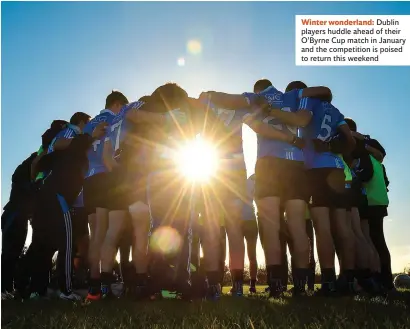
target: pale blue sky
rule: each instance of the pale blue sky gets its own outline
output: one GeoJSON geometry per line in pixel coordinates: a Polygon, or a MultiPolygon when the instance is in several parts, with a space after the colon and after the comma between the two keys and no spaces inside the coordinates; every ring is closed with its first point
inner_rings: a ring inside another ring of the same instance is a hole
{"type": "MultiPolygon", "coordinates": [[[[171,80],[180,83],[193,97],[203,90],[218,90],[230,92],[250,91],[255,81],[263,76],[268,78],[281,90],[292,80],[303,80],[309,85],[328,85],[334,93],[334,103],[345,115],[353,117],[357,122],[360,130],[378,139],[386,149],[388,154],[385,162],[391,183],[389,216],[385,226],[386,236],[392,252],[394,270],[399,270],[410,261],[410,222],[408,210],[410,175],[407,170],[410,159],[409,149],[406,145],[410,109],[407,100],[410,90],[410,67],[296,67],[294,56],[295,14],[410,14],[410,3],[398,2],[355,3],[323,2],[221,3],[190,2],[168,3],[96,2],[58,2],[52,3],[2,2],[2,125],[2,174],[2,206],[7,202],[10,189],[10,178],[16,166],[32,152],[38,149],[41,135],[53,119],[68,119],[75,111],[83,111],[93,115],[103,108],[105,98],[112,88],[120,89],[132,100],[151,92],[159,85],[171,80]],[[189,54],[186,48],[187,42],[193,39],[199,40],[203,48],[200,54],[189,54]],[[177,66],[177,60],[184,56],[186,63],[184,67],[177,66]]],[[[249,173],[253,172],[254,156],[254,137],[246,132],[246,148],[249,173]]]]}

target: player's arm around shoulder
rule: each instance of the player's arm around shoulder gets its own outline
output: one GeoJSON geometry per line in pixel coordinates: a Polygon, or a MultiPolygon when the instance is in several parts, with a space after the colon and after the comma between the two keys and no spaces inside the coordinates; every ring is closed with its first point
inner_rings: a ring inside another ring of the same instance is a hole
{"type": "Polygon", "coordinates": [[[299,98],[309,97],[307,98],[317,98],[323,101],[331,102],[332,100],[332,94],[331,90],[327,87],[322,86],[319,86],[315,87],[309,87],[304,89],[300,89],[299,98]]]}
{"type": "Polygon", "coordinates": [[[199,100],[206,101],[210,101],[217,106],[225,109],[229,109],[234,110],[248,108],[250,105],[248,98],[246,96],[238,94],[232,94],[217,92],[211,91],[213,92],[204,92],[200,94],[199,100]]]}
{"type": "Polygon", "coordinates": [[[246,114],[243,118],[243,123],[247,125],[256,133],[266,138],[278,140],[290,143],[293,141],[293,137],[282,132],[273,127],[267,123],[265,123],[259,118],[253,114],[246,114]]]}
{"type": "Polygon", "coordinates": [[[287,125],[291,125],[297,127],[305,127],[311,122],[312,116],[312,111],[315,104],[315,100],[307,97],[305,97],[300,100],[298,109],[294,112],[283,111],[278,109],[270,109],[270,115],[278,119],[287,125]]]}

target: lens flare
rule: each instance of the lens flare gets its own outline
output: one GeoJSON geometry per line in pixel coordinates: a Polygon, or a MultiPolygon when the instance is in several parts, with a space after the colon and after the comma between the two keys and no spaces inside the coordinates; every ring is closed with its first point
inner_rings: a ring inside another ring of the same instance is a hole
{"type": "Polygon", "coordinates": [[[191,55],[196,55],[201,53],[202,51],[202,46],[200,41],[196,40],[189,40],[187,44],[187,49],[188,53],[193,54],[191,55]]]}
{"type": "Polygon", "coordinates": [[[171,255],[175,254],[181,249],[182,239],[179,233],[175,229],[168,226],[160,227],[153,232],[150,241],[151,247],[154,252],[158,252],[167,255],[171,255]]]}
{"type": "Polygon", "coordinates": [[[185,66],[185,59],[181,57],[182,58],[178,58],[177,62],[178,66],[183,67],[181,66],[185,66]]]}

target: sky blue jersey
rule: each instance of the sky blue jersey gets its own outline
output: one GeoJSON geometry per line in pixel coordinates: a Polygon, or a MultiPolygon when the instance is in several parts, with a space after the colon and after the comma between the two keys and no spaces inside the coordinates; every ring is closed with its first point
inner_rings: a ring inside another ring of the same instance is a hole
{"type": "MultiPolygon", "coordinates": [[[[209,103],[209,106],[216,115],[221,122],[231,131],[236,135],[242,139],[242,131],[243,123],[242,118],[251,111],[248,109],[231,110],[227,109],[218,108],[211,103],[209,103]]],[[[241,158],[243,159],[242,163],[236,163],[232,169],[246,169],[243,150],[243,143],[241,143],[240,148],[234,151],[231,155],[235,159],[241,158]]]]}
{"type": "Polygon", "coordinates": [[[54,151],[54,146],[57,140],[61,138],[71,139],[75,137],[76,135],[81,134],[81,130],[77,126],[70,124],[68,124],[66,128],[60,131],[52,141],[49,146],[48,148],[48,152],[46,153],[50,153],[54,151]]]}
{"type": "Polygon", "coordinates": [[[124,141],[126,137],[127,133],[132,128],[132,123],[127,120],[126,116],[129,111],[136,110],[140,109],[144,104],[144,102],[138,101],[127,104],[123,107],[118,114],[111,120],[111,124],[109,128],[105,141],[110,141],[113,148],[114,153],[119,150],[120,146],[124,141]]]}
{"type": "MultiPolygon", "coordinates": [[[[257,158],[272,157],[296,161],[304,161],[304,155],[302,150],[291,144],[277,140],[264,137],[257,133],[257,158]]],[[[283,93],[272,86],[264,90],[258,94],[252,93],[244,93],[244,96],[247,98],[250,105],[254,105],[257,97],[263,96],[273,108],[279,108],[283,111],[290,112],[296,112],[299,107],[299,90],[296,89],[286,93],[283,93]]],[[[300,128],[284,124],[280,121],[272,116],[260,117],[263,122],[288,135],[296,136],[300,136],[300,128]]]]}
{"type": "MultiPolygon", "coordinates": [[[[103,162],[103,155],[104,141],[108,133],[106,133],[105,136],[100,139],[93,142],[92,147],[88,152],[89,168],[87,173],[86,178],[90,177],[96,174],[106,172],[105,166],[103,162]]],[[[113,112],[107,109],[104,109],[94,118],[86,125],[83,132],[91,135],[96,126],[102,122],[106,122],[110,125],[111,121],[114,119],[115,115],[113,112]]],[[[108,126],[107,131],[109,130],[110,126],[108,126]]]]}
{"type": "Polygon", "coordinates": [[[344,165],[343,162],[338,155],[328,152],[319,153],[315,151],[312,140],[317,139],[325,141],[335,136],[338,132],[338,127],[346,123],[344,120],[344,115],[335,107],[331,104],[314,98],[301,98],[299,109],[309,110],[312,114],[312,118],[310,122],[306,127],[302,128],[302,136],[306,141],[306,145],[304,149],[305,160],[305,164],[308,169],[315,168],[337,168],[344,169],[344,165]]]}

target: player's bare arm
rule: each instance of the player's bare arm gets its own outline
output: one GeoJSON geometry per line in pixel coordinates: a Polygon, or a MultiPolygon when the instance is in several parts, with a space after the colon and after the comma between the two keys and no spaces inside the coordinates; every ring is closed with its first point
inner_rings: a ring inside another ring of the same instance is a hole
{"type": "Polygon", "coordinates": [[[72,140],[72,138],[60,138],[54,143],[53,148],[55,151],[67,149],[70,144],[72,140]]]}
{"type": "Polygon", "coordinates": [[[296,112],[287,112],[277,109],[271,109],[269,113],[269,115],[270,115],[278,119],[285,124],[286,124],[298,127],[303,127],[307,126],[310,122],[312,117],[312,113],[309,110],[301,109],[296,112]]]}
{"type": "Polygon", "coordinates": [[[236,94],[230,94],[219,92],[208,92],[200,94],[200,100],[210,101],[217,106],[222,108],[235,110],[236,109],[241,109],[248,108],[250,104],[245,96],[236,94]]]}
{"type": "Polygon", "coordinates": [[[338,127],[338,131],[343,135],[345,143],[345,152],[346,154],[350,154],[354,149],[356,144],[356,142],[354,138],[348,125],[347,124],[343,124],[338,127]]]}
{"type": "Polygon", "coordinates": [[[332,99],[332,94],[331,90],[327,87],[322,86],[319,86],[315,87],[310,87],[303,89],[302,93],[302,97],[318,98],[324,101],[326,101],[330,102],[332,99]]]}

